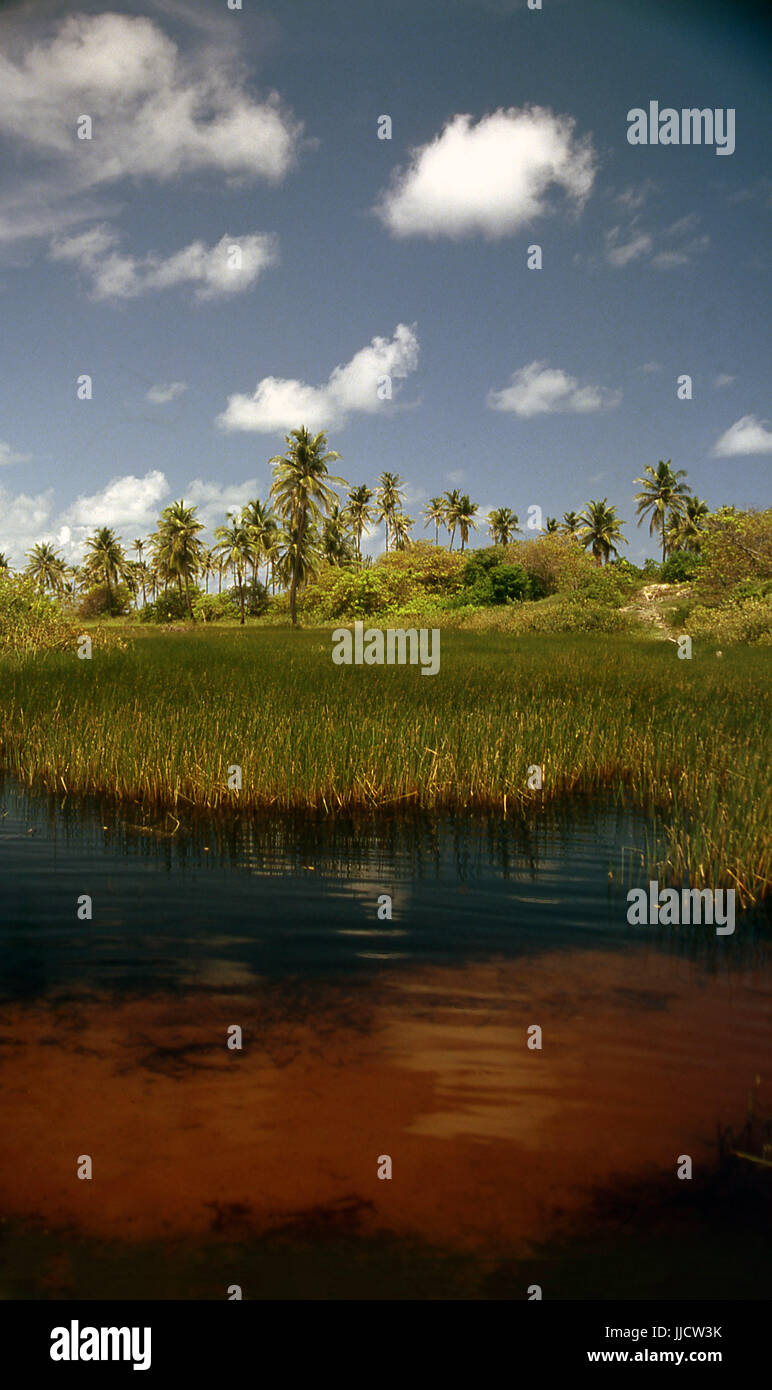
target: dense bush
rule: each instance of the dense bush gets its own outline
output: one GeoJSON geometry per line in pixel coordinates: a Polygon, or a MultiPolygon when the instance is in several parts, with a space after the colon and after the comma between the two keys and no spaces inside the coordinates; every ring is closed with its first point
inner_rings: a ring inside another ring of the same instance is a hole
{"type": "Polygon", "coordinates": [[[764,597],[750,598],[741,603],[729,603],[720,607],[697,606],[689,613],[688,630],[690,636],[713,639],[723,644],[742,643],[772,644],[772,593],[764,597]]]}
{"type": "MultiPolygon", "coordinates": [[[[162,623],[190,620],[190,615],[184,593],[180,594],[177,590],[169,589],[153,602],[145,604],[139,612],[139,620],[143,622],[162,623]]],[[[199,590],[193,590],[191,596],[193,603],[199,595],[199,590]]]]}
{"type": "Polygon", "coordinates": [[[103,616],[108,617],[122,616],[129,612],[131,594],[126,584],[121,584],[108,590],[107,585],[97,585],[91,588],[80,600],[77,606],[77,614],[80,618],[91,619],[103,616]]]}
{"type": "Polygon", "coordinates": [[[70,648],[75,651],[79,630],[66,616],[57,602],[41,593],[28,578],[0,571],[0,651],[26,653],[70,648]]]}
{"type": "Polygon", "coordinates": [[[678,551],[669,557],[660,568],[660,580],[664,583],[680,583],[693,580],[700,570],[701,562],[700,557],[692,553],[678,551]]]}
{"type": "Polygon", "coordinates": [[[459,552],[451,552],[428,541],[423,540],[415,543],[407,550],[380,555],[373,570],[389,575],[402,590],[407,589],[406,597],[411,597],[421,592],[449,596],[455,593],[461,585],[463,572],[467,557],[459,552]]]}
{"type": "Polygon", "coordinates": [[[192,605],[195,620],[205,622],[212,622],[224,619],[232,619],[240,617],[240,610],[237,601],[229,594],[209,594],[204,593],[196,595],[192,605]]]}
{"type": "Polygon", "coordinates": [[[706,518],[701,537],[701,564],[698,580],[699,593],[709,602],[721,602],[727,594],[743,581],[762,581],[772,579],[772,508],[764,511],[739,511],[725,506],[706,518]]]}
{"type": "Polygon", "coordinates": [[[627,616],[614,607],[577,595],[555,595],[542,601],[476,611],[464,619],[463,626],[475,630],[500,630],[520,634],[530,633],[593,632],[609,633],[627,630],[630,626],[627,616]]]}
{"type": "Polygon", "coordinates": [[[531,580],[531,596],[535,598],[577,589],[582,580],[598,568],[595,563],[575,538],[552,533],[502,547],[503,560],[507,563],[522,565],[531,580]]]}

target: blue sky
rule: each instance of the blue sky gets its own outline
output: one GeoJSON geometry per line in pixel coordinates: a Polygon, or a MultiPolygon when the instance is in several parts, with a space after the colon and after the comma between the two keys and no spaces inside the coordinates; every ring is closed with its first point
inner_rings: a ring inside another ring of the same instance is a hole
{"type": "Polygon", "coordinates": [[[349,483],[372,482],[383,469],[398,471],[408,484],[406,509],[419,521],[425,498],[456,485],[481,505],[558,515],[607,495],[627,521],[628,557],[639,561],[657,547],[634,523],[633,478],[666,457],[710,505],[768,506],[772,442],[767,315],[772,184],[764,77],[769,30],[751,5],[673,5],[548,1],[532,12],[524,0],[329,0],[229,9],[225,0],[168,0],[115,7],[28,2],[0,6],[0,547],[18,564],[35,540],[52,540],[72,560],[95,525],[114,525],[128,542],[152,529],[160,507],[177,496],[196,503],[208,525],[270,486],[269,460],[294,424],[326,429],[349,483]],[[630,145],[627,112],[654,100],[664,107],[736,111],[735,150],[722,156],[713,145],[630,145]],[[85,373],[93,379],[93,398],[79,401],[75,383],[85,373]],[[677,378],[692,377],[692,400],[677,399],[677,378]],[[92,117],[92,140],[76,138],[81,115],[92,117]],[[542,247],[543,269],[526,265],[531,245],[542,247]],[[391,140],[378,140],[378,117],[391,117],[391,140]]]}

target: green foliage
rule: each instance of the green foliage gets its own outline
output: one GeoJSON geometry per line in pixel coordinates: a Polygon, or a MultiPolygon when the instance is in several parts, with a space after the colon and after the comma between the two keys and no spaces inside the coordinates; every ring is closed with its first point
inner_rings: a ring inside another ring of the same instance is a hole
{"type": "Polygon", "coordinates": [[[229,593],[214,594],[198,593],[192,603],[195,620],[207,623],[227,619],[239,619],[239,605],[229,593]]]}
{"type": "Polygon", "coordinates": [[[693,580],[699,572],[701,565],[701,560],[696,554],[685,551],[676,551],[660,566],[660,578],[662,583],[680,583],[693,580]]]}
{"type": "Polygon", "coordinates": [[[525,599],[532,596],[530,577],[520,564],[502,563],[502,546],[481,548],[469,554],[463,569],[463,587],[451,601],[453,606],[492,606],[525,599]]]}
{"type": "MultiPolygon", "coordinates": [[[[186,599],[184,594],[175,589],[169,589],[158,597],[154,602],[148,603],[139,611],[139,621],[146,623],[163,624],[189,620],[189,614],[186,599]]],[[[198,592],[192,589],[191,593],[194,598],[198,596],[198,592]]]]}
{"type": "Polygon", "coordinates": [[[698,585],[701,596],[709,602],[721,602],[734,587],[744,580],[772,580],[772,508],[762,511],[739,511],[726,506],[706,518],[701,535],[701,554],[703,562],[699,574],[698,585]]]}
{"type": "MultiPolygon", "coordinates": [[[[251,579],[244,586],[244,605],[246,614],[253,617],[261,616],[267,611],[269,604],[269,598],[266,586],[260,581],[251,579]]],[[[240,586],[236,585],[230,591],[230,597],[233,604],[240,608],[240,586]]]]}
{"type": "Polygon", "coordinates": [[[522,565],[531,580],[531,596],[535,598],[577,589],[583,579],[598,568],[574,537],[550,533],[500,548],[504,551],[503,557],[507,563],[522,565]]]}
{"type": "Polygon", "coordinates": [[[116,617],[124,615],[129,612],[131,595],[127,584],[120,583],[115,587],[109,587],[105,584],[93,585],[78,603],[77,614],[81,619],[92,619],[98,617],[116,617]]]}
{"type": "Polygon", "coordinates": [[[75,651],[78,630],[66,616],[56,601],[43,595],[30,577],[12,575],[0,569],[0,651],[23,654],[70,648],[75,651]]]}
{"type": "Polygon", "coordinates": [[[692,609],[689,619],[689,635],[698,638],[708,638],[727,645],[739,643],[772,645],[772,593],[762,597],[752,597],[741,603],[729,603],[721,607],[698,606],[692,609]]]}
{"type": "Polygon", "coordinates": [[[450,596],[461,586],[466,557],[458,552],[450,552],[425,540],[415,542],[407,551],[396,551],[379,557],[374,568],[376,572],[380,570],[398,580],[401,587],[407,586],[413,594],[424,592],[450,596]]]}
{"type": "Polygon", "coordinates": [[[590,597],[577,594],[561,594],[536,602],[477,611],[464,620],[464,627],[479,631],[492,630],[506,631],[517,634],[538,633],[612,633],[626,631],[630,626],[627,616],[611,605],[590,597]]]}

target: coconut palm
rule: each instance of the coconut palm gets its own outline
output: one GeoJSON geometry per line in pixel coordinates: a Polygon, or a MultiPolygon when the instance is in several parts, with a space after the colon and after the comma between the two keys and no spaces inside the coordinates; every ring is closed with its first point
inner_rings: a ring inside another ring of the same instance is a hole
{"type": "Polygon", "coordinates": [[[44,542],[39,542],[27,554],[28,563],[25,572],[42,591],[49,590],[53,593],[58,593],[62,590],[66,568],[65,562],[51,544],[44,542]]]}
{"type": "Polygon", "coordinates": [[[559,528],[557,518],[547,516],[544,530],[546,534],[553,534],[557,533],[559,528]]]}
{"type": "Polygon", "coordinates": [[[180,593],[184,589],[189,615],[193,617],[190,583],[198,574],[203,548],[199,533],[204,529],[203,523],[197,518],[197,506],[185,506],[183,499],[169,505],[163,510],[159,519],[158,530],[154,539],[156,555],[162,572],[167,579],[176,579],[180,593]]]}
{"type": "Polygon", "coordinates": [[[478,511],[478,504],[472,503],[468,495],[464,494],[459,499],[454,514],[455,521],[458,527],[461,538],[461,550],[462,554],[469,539],[470,528],[476,530],[478,529],[475,517],[478,511]]]}
{"type": "Polygon", "coordinates": [[[240,624],[245,625],[245,598],[246,576],[253,557],[253,546],[251,532],[240,517],[230,513],[227,523],[216,528],[214,533],[217,544],[214,549],[219,561],[221,574],[229,569],[234,572],[239,593],[240,605],[240,624]]]}
{"type": "Polygon", "coordinates": [[[643,490],[634,497],[637,504],[638,527],[648,515],[650,520],[649,535],[659,530],[661,538],[663,563],[667,555],[667,526],[669,520],[676,520],[684,515],[686,497],[691,489],[680,480],[686,476],[686,470],[672,470],[670,460],[664,462],[660,460],[656,470],[650,465],[646,466],[644,477],[634,479],[636,483],[642,484],[643,490]]]}
{"type": "Polygon", "coordinates": [[[627,543],[621,532],[621,527],[624,523],[618,516],[615,507],[608,504],[607,497],[601,500],[590,500],[584,512],[580,515],[581,529],[579,537],[585,549],[590,548],[593,556],[599,564],[607,562],[610,554],[618,555],[616,542],[627,543]]]}
{"type": "Polygon", "coordinates": [[[668,553],[683,550],[699,553],[704,520],[709,514],[708,505],[696,496],[690,496],[686,500],[684,513],[672,519],[668,526],[666,537],[667,541],[668,553]]]}
{"type": "Polygon", "coordinates": [[[310,525],[315,523],[339,500],[329,484],[348,485],[344,479],[329,474],[328,464],[340,458],[338,451],[328,451],[325,432],[311,436],[305,426],[285,436],[288,448],[286,454],[275,456],[269,461],[274,467],[275,475],[269,495],[274,499],[288,538],[283,550],[284,559],[289,555],[293,566],[290,582],[290,608],[292,624],[296,625],[297,590],[305,553],[303,536],[310,525]]]}
{"type": "Polygon", "coordinates": [[[253,556],[252,561],[253,581],[257,581],[260,564],[265,560],[265,550],[268,533],[276,523],[269,506],[258,499],[254,499],[246,504],[242,511],[242,520],[249,530],[253,539],[253,556]]]}
{"type": "Polygon", "coordinates": [[[506,545],[510,543],[515,535],[519,530],[519,518],[509,507],[501,507],[491,511],[488,516],[488,529],[494,544],[506,545]]]}
{"type": "Polygon", "coordinates": [[[143,559],[146,542],[140,538],[135,538],[132,542],[132,549],[136,552],[137,558],[135,570],[142,589],[143,607],[146,603],[146,593],[147,567],[143,559]]]}
{"type": "Polygon", "coordinates": [[[580,515],[574,511],[571,510],[564,513],[562,521],[558,528],[560,534],[568,536],[578,537],[582,524],[580,515]]]}
{"type": "Polygon", "coordinates": [[[209,594],[209,581],[216,571],[217,567],[217,558],[213,548],[202,546],[201,556],[199,562],[199,576],[204,579],[205,587],[205,592],[209,594]]]}
{"type": "Polygon", "coordinates": [[[354,487],[349,491],[345,511],[352,530],[357,556],[361,560],[361,542],[364,529],[370,526],[373,520],[373,512],[369,505],[373,496],[372,490],[364,484],[354,487]]]}
{"type": "Polygon", "coordinates": [[[302,584],[318,572],[322,556],[320,539],[316,526],[312,524],[306,524],[301,533],[299,527],[293,526],[279,533],[278,540],[278,557],[276,563],[276,572],[283,582],[302,584]]]}
{"type": "Polygon", "coordinates": [[[113,589],[126,575],[127,560],[120,539],[112,528],[106,526],[97,529],[93,536],[86,541],[84,560],[84,572],[88,581],[103,584],[107,587],[109,605],[112,609],[113,589]]]}
{"type": "Polygon", "coordinates": [[[433,524],[435,527],[435,544],[438,544],[439,532],[439,526],[445,524],[446,512],[446,504],[443,497],[434,497],[429,499],[424,509],[423,516],[425,524],[424,529],[433,524]]]}
{"type": "Polygon", "coordinates": [[[385,536],[386,552],[389,552],[389,539],[393,518],[404,500],[403,481],[398,475],[390,472],[383,472],[378,478],[375,496],[377,507],[375,519],[379,522],[384,520],[385,526],[385,536]]]}
{"type": "Polygon", "coordinates": [[[401,511],[396,511],[392,517],[392,531],[395,550],[400,551],[408,549],[413,543],[409,533],[414,524],[414,520],[401,511]]]}
{"type": "Polygon", "coordinates": [[[8,572],[10,569],[10,564],[8,558],[4,552],[0,552],[0,571],[8,572]]]}
{"type": "Polygon", "coordinates": [[[450,538],[449,550],[452,551],[455,533],[458,523],[458,510],[460,502],[460,494],[458,490],[454,488],[445,492],[444,496],[445,506],[445,525],[449,532],[450,538]]]}
{"type": "Polygon", "coordinates": [[[329,564],[340,565],[352,560],[352,548],[347,536],[349,523],[347,509],[342,507],[338,504],[331,504],[329,514],[323,519],[322,536],[322,553],[329,564]]]}

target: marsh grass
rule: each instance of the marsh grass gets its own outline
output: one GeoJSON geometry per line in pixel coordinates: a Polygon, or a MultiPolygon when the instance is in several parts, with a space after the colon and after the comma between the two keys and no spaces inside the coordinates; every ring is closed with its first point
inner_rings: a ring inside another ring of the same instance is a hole
{"type": "Polygon", "coordinates": [[[678,660],[675,645],[621,636],[528,636],[443,632],[439,674],[423,678],[418,667],[334,666],[329,631],[250,629],[151,633],[128,639],[123,650],[97,649],[90,661],[77,660],[74,650],[0,659],[0,755],[5,766],[21,780],[72,793],[96,792],[160,808],[343,808],[419,805],[432,808],[499,807],[611,792],[652,816],[652,865],[663,882],[736,887],[743,903],[765,897],[772,881],[769,815],[770,733],[765,711],[772,661],[770,649],[730,648],[717,660],[713,646],[695,644],[692,661],[678,660]],[[226,770],[235,763],[243,769],[242,791],[228,791],[226,770]],[[543,791],[527,791],[527,768],[542,765],[543,791]]]}

